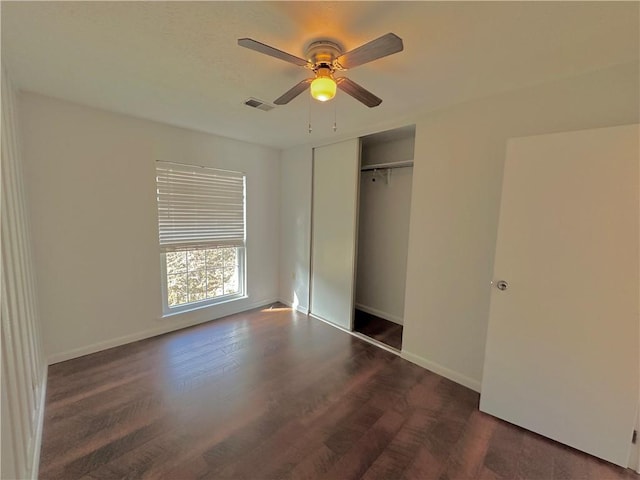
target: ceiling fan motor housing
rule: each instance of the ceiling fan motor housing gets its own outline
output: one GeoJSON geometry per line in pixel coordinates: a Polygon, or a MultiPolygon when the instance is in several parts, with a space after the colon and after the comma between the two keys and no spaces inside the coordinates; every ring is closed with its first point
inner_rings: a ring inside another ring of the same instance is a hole
{"type": "Polygon", "coordinates": [[[306,52],[306,58],[310,64],[309,68],[321,75],[325,72],[324,69],[329,69],[331,74],[338,67],[335,61],[342,53],[342,48],[334,42],[326,40],[311,42],[306,52]]]}

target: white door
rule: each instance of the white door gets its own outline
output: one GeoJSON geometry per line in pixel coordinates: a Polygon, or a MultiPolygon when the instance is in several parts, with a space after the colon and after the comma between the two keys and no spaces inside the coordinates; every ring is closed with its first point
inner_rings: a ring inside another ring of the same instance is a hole
{"type": "Polygon", "coordinates": [[[512,139],[508,142],[501,205],[480,409],[515,424],[621,466],[627,467],[638,399],[639,300],[639,129],[633,125],[512,139]],[[496,288],[500,279],[509,283],[505,291],[496,288]]]}
{"type": "Polygon", "coordinates": [[[314,149],[313,166],[312,243],[311,290],[310,313],[315,316],[350,330],[352,329],[357,222],[357,206],[360,160],[360,142],[358,138],[314,149]]]}

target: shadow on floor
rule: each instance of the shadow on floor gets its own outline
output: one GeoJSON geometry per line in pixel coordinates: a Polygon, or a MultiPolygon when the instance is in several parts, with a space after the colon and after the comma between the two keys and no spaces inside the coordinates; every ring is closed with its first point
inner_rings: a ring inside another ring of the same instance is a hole
{"type": "Polygon", "coordinates": [[[355,309],[354,322],[354,330],[360,333],[398,350],[401,350],[402,344],[402,338],[403,326],[381,318],[357,309],[355,309]]]}

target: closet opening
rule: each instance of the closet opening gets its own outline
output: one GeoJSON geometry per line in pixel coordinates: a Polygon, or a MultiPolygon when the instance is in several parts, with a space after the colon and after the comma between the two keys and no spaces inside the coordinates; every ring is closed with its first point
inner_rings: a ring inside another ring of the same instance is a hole
{"type": "Polygon", "coordinates": [[[402,337],[404,318],[404,303],[413,166],[415,135],[415,125],[361,137],[357,239],[357,256],[355,280],[355,293],[353,330],[398,351],[402,350],[402,337]]]}

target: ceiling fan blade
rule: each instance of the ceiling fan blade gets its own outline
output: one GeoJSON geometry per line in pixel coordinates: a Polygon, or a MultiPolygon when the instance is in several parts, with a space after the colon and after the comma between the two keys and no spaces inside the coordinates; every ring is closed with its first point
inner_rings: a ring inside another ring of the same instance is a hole
{"type": "Polygon", "coordinates": [[[249,38],[238,39],[238,45],[288,62],[300,66],[306,66],[308,62],[305,60],[270,46],[249,38]]]}
{"type": "Polygon", "coordinates": [[[345,69],[349,69],[372,61],[401,51],[403,50],[403,42],[401,38],[392,33],[388,33],[338,57],[337,62],[345,69]]]}
{"type": "Polygon", "coordinates": [[[335,79],[338,87],[338,88],[362,103],[371,108],[379,105],[383,102],[381,99],[346,77],[342,77],[335,79]]]}
{"type": "Polygon", "coordinates": [[[313,78],[309,78],[300,82],[274,101],[274,104],[279,105],[284,105],[288,103],[307,89],[309,85],[313,80],[313,78]]]}

